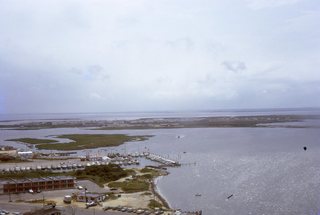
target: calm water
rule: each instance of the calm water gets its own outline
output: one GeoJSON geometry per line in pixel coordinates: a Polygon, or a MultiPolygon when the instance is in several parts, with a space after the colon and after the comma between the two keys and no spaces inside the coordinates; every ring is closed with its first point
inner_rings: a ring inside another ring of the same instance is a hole
{"type": "MultiPolygon", "coordinates": [[[[23,137],[45,137],[49,135],[54,135],[72,133],[114,133],[137,134],[151,134],[156,136],[147,141],[141,142],[133,142],[114,148],[107,149],[111,151],[128,152],[142,151],[147,147],[152,151],[178,160],[184,164],[181,168],[169,168],[170,175],[161,178],[157,183],[160,191],[174,208],[181,208],[185,210],[194,210],[202,209],[204,213],[209,215],[216,214],[220,215],[247,214],[281,214],[296,215],[307,214],[317,214],[320,210],[320,133],[318,128],[216,128],[139,130],[117,131],[94,131],[71,128],[67,129],[48,129],[32,131],[12,131],[4,130],[0,131],[0,145],[7,145],[4,139],[23,137]],[[202,197],[196,197],[195,193],[200,193],[202,197]],[[308,150],[304,151],[302,146],[307,146],[308,150]],[[227,201],[227,196],[234,195],[227,201]]],[[[100,150],[91,150],[92,153],[100,151],[100,150]]]]}

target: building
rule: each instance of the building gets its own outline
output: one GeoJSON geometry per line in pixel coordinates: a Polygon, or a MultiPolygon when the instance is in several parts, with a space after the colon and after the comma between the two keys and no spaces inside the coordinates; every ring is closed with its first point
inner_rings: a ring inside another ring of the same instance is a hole
{"type": "Polygon", "coordinates": [[[96,193],[81,192],[76,194],[76,200],[79,202],[91,202],[89,201],[97,202],[101,202],[105,200],[106,199],[106,195],[105,194],[97,193],[96,193]]]}
{"type": "Polygon", "coordinates": [[[24,152],[19,152],[17,153],[20,158],[25,159],[31,159],[33,156],[33,152],[31,151],[22,151],[24,152]]]}
{"type": "Polygon", "coordinates": [[[64,189],[71,189],[75,187],[75,178],[67,176],[56,176],[56,177],[34,178],[17,179],[1,180],[0,183],[0,193],[13,193],[30,192],[30,190],[35,191],[51,190],[64,189]]]}

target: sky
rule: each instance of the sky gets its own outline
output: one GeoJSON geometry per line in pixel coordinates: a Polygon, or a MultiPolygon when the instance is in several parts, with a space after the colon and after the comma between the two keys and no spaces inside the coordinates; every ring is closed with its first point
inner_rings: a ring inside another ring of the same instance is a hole
{"type": "Polygon", "coordinates": [[[0,0],[0,114],[23,113],[95,112],[136,111],[171,111],[253,108],[320,107],[320,4],[318,0],[127,0],[0,0]]]}

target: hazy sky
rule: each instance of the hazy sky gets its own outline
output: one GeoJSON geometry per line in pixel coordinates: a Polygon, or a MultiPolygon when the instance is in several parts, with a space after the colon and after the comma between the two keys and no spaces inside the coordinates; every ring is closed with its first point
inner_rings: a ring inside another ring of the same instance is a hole
{"type": "Polygon", "coordinates": [[[313,107],[320,106],[320,0],[60,0],[0,0],[0,113],[56,112],[138,111],[149,110],[181,110],[235,108],[285,107],[313,107]]]}

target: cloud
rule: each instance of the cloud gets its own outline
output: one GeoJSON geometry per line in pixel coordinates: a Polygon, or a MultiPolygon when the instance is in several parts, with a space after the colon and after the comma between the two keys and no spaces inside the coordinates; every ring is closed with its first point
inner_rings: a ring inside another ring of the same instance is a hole
{"type": "Polygon", "coordinates": [[[68,1],[58,0],[54,2],[36,0],[27,2],[11,0],[13,1],[1,1],[0,14],[0,86],[2,111],[13,112],[70,112],[198,109],[204,109],[229,107],[286,106],[309,106],[318,104],[315,98],[319,90],[311,81],[319,81],[319,43],[320,33],[317,27],[318,13],[314,7],[318,0],[310,0],[306,2],[289,0],[267,1],[260,0],[236,1],[231,5],[230,1],[204,0],[193,2],[144,0],[116,0],[68,1]],[[248,3],[251,8],[257,9],[277,7],[277,10],[268,10],[267,13],[248,10],[248,3]],[[262,95],[267,95],[265,101],[262,95]]]}
{"type": "Polygon", "coordinates": [[[288,33],[303,34],[308,35],[309,38],[314,38],[318,39],[318,35],[320,31],[318,27],[319,22],[318,21],[320,18],[320,9],[311,9],[313,10],[301,11],[298,15],[287,20],[286,21],[284,28],[284,30],[288,32],[288,33]]]}
{"type": "Polygon", "coordinates": [[[248,5],[251,9],[258,10],[266,8],[271,8],[284,6],[291,5],[295,4],[302,1],[303,0],[246,0],[248,4],[248,5]]]}
{"type": "Polygon", "coordinates": [[[247,68],[245,63],[244,62],[230,61],[225,61],[221,64],[229,71],[236,72],[240,72],[246,70],[246,68],[247,68]]]}
{"type": "Polygon", "coordinates": [[[103,100],[104,99],[103,96],[102,96],[98,93],[93,92],[93,93],[90,94],[90,97],[97,100],[103,100]]]}
{"type": "Polygon", "coordinates": [[[88,66],[88,67],[85,73],[85,75],[86,79],[91,80],[104,80],[109,78],[108,74],[106,72],[102,66],[98,65],[92,65],[88,66]]]}
{"type": "Polygon", "coordinates": [[[76,68],[72,68],[68,71],[71,73],[81,77],[83,80],[90,81],[105,81],[110,78],[110,77],[103,67],[99,65],[89,65],[84,68],[85,69],[76,68]]]}
{"type": "Polygon", "coordinates": [[[195,44],[194,41],[189,38],[181,38],[174,40],[170,40],[166,41],[166,45],[167,45],[173,48],[182,48],[186,50],[190,50],[194,48],[195,44]]]}

